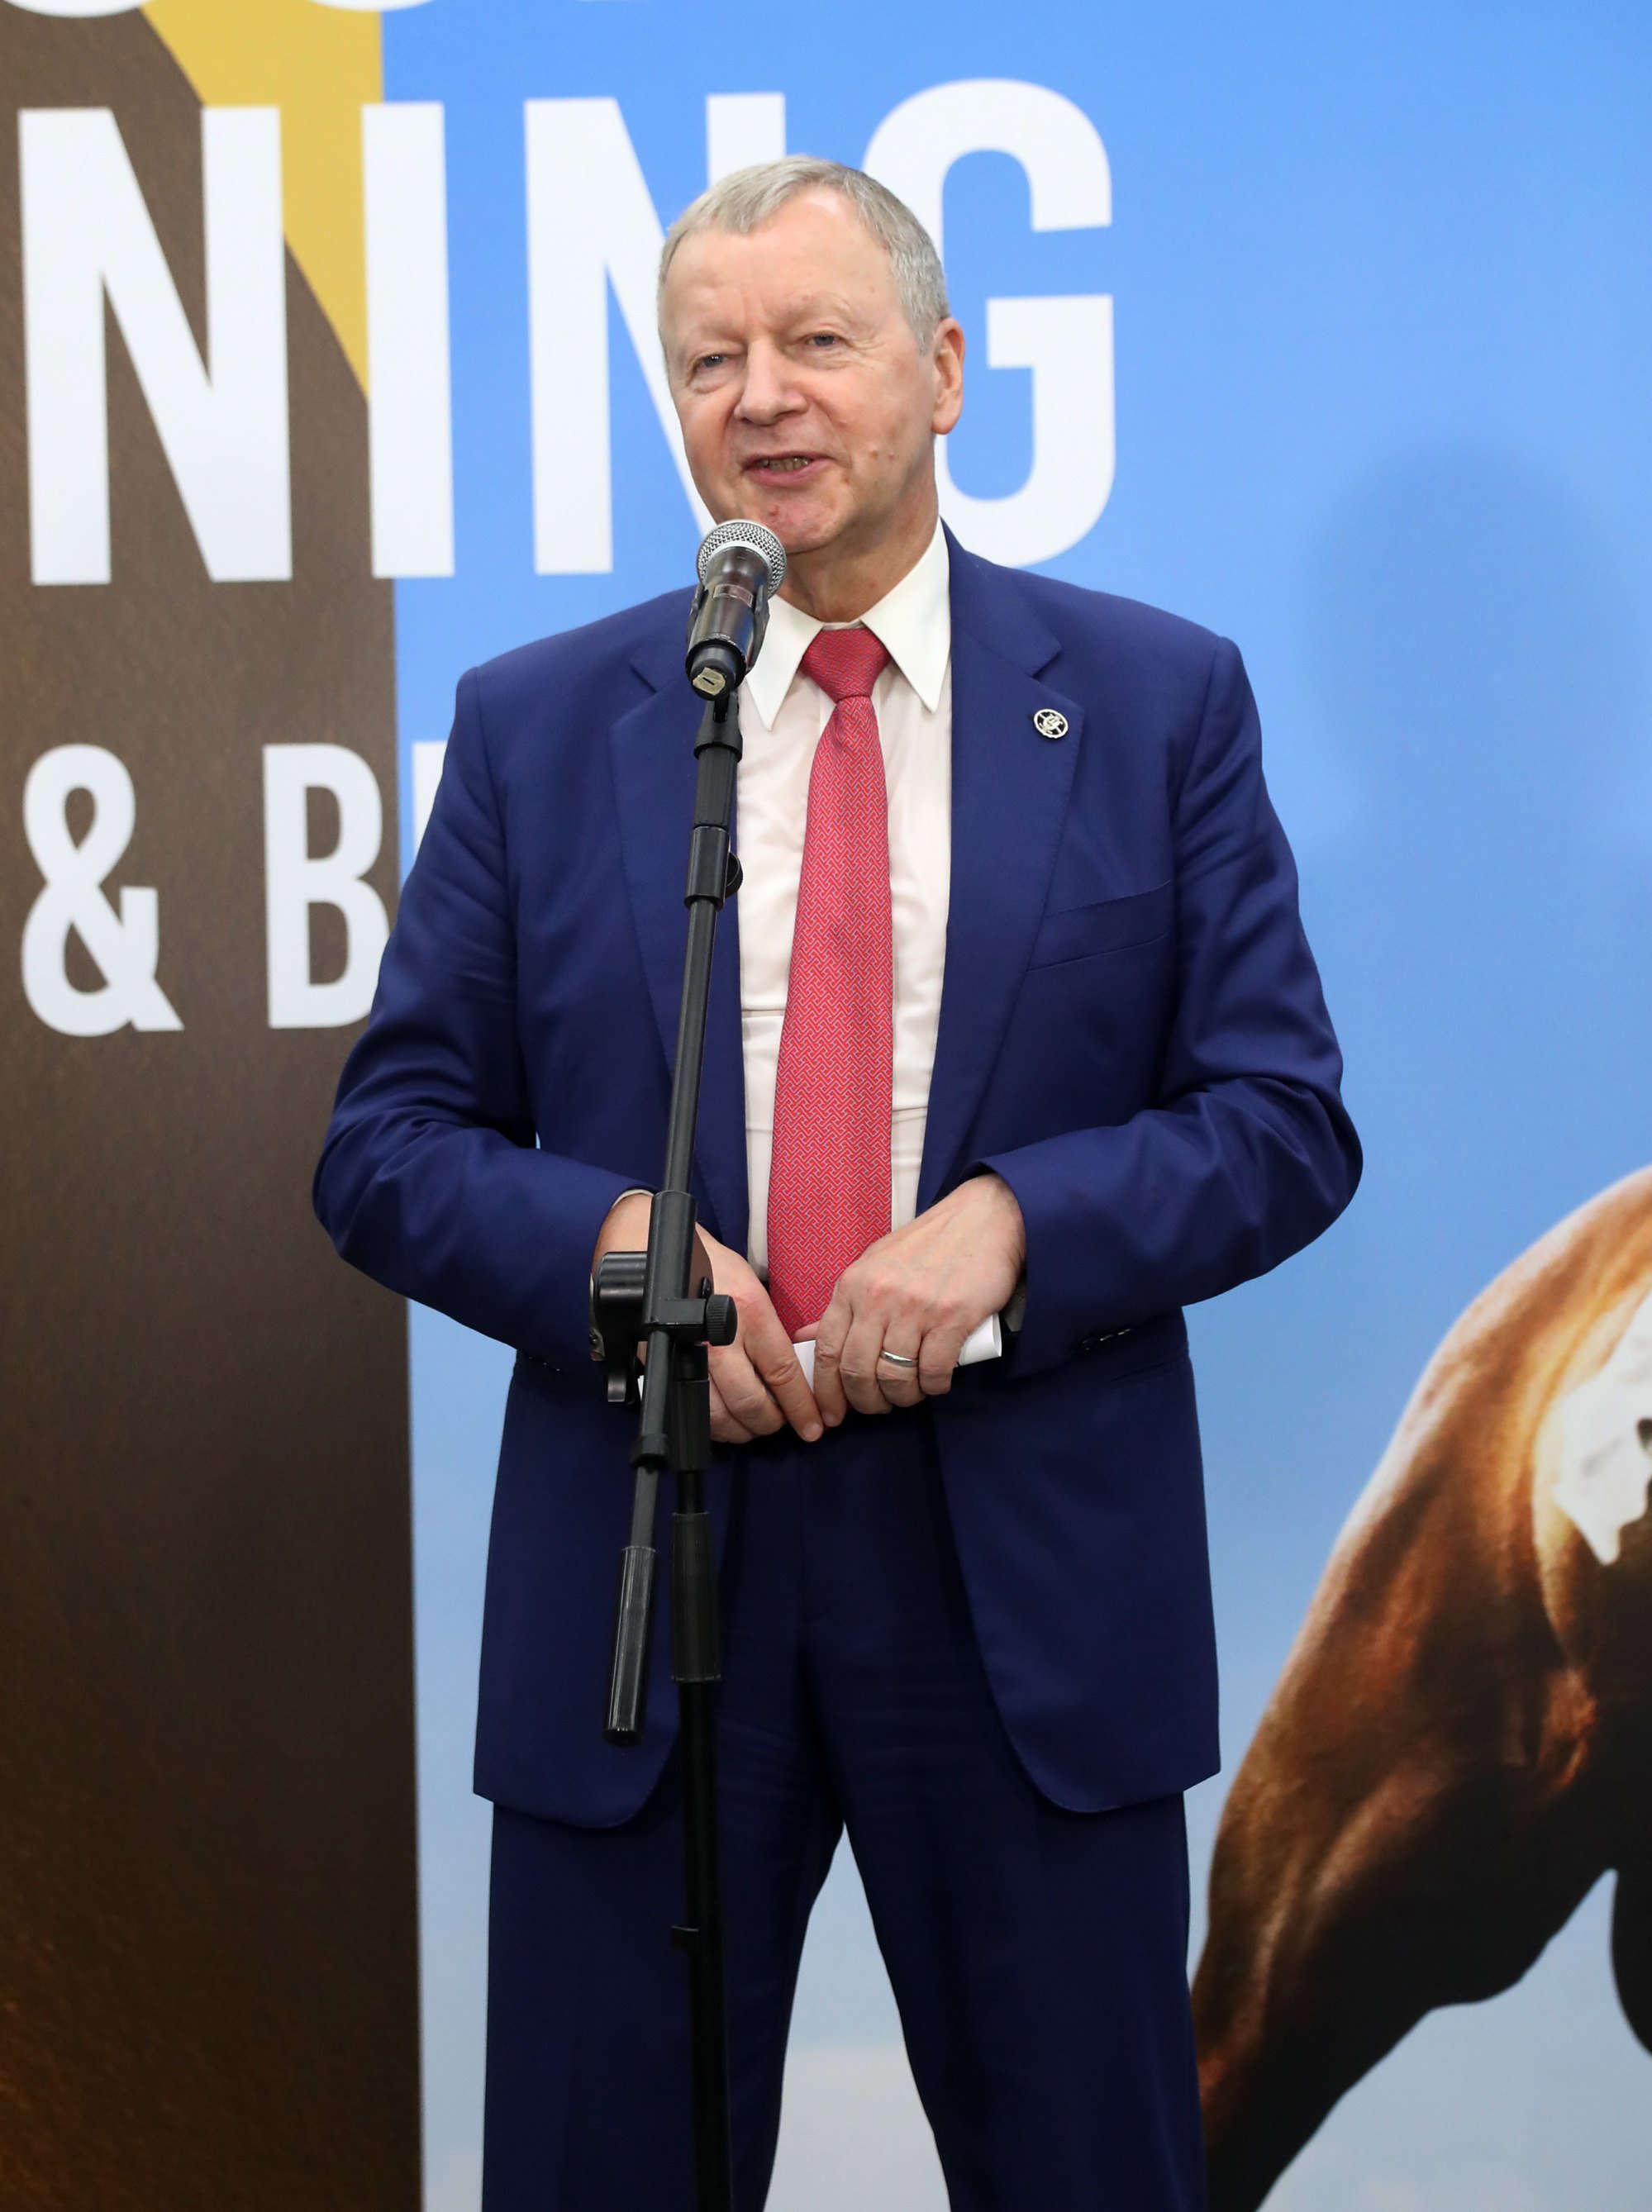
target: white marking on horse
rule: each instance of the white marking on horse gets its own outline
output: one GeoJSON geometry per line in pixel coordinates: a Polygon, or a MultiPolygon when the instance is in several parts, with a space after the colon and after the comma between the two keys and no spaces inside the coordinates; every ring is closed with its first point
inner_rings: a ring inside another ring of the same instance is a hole
{"type": "Polygon", "coordinates": [[[1647,1513],[1652,1486],[1652,1299],[1650,1293],[1636,1310],[1609,1359],[1595,1376],[1568,1395],[1559,1408],[1561,1470],[1553,1492],[1555,1503],[1577,1527],[1602,1565],[1612,1565],[1619,1557],[1623,1531],[1647,1513]]]}

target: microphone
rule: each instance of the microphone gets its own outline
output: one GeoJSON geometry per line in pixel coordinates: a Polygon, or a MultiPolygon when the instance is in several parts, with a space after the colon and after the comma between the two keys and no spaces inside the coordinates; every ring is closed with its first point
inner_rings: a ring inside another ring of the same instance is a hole
{"type": "Polygon", "coordinates": [[[685,663],[689,684],[701,696],[714,701],[740,685],[756,661],[766,630],[768,598],[781,586],[787,569],[787,554],[776,534],[759,523],[738,519],[718,525],[704,538],[696,560],[699,585],[691,612],[685,663]]]}

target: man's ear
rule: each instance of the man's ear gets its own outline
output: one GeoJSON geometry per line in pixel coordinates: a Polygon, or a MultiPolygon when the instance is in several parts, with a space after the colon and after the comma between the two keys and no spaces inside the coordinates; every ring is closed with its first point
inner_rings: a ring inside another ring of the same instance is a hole
{"type": "Polygon", "coordinates": [[[962,326],[950,316],[938,325],[932,357],[937,377],[936,404],[932,417],[932,429],[938,434],[947,434],[955,426],[962,414],[965,337],[962,326]]]}

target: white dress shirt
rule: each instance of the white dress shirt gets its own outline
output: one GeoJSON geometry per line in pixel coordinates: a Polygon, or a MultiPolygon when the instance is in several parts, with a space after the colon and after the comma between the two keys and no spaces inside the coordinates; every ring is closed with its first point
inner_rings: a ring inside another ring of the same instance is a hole
{"type": "MultiPolygon", "coordinates": [[[[914,1218],[941,1000],[951,877],[951,734],[950,563],[940,526],[914,568],[861,619],[892,656],[873,689],[888,792],[893,966],[892,1227],[914,1218]]],[[[740,696],[744,757],[738,772],[737,830],[744,879],[738,902],[750,1204],[749,1257],[760,1272],[766,1267],[768,1205],[778,1054],[786,1005],[812,760],[833,703],[799,668],[804,653],[823,625],[780,599],[771,603],[766,641],[740,696]]]]}

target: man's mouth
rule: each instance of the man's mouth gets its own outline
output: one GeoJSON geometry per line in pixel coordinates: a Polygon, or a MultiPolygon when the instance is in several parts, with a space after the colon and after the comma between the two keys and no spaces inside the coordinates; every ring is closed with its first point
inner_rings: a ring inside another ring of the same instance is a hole
{"type": "Polygon", "coordinates": [[[818,463],[821,457],[811,454],[784,454],[756,457],[744,465],[748,473],[770,477],[795,476],[809,470],[818,463]]]}

